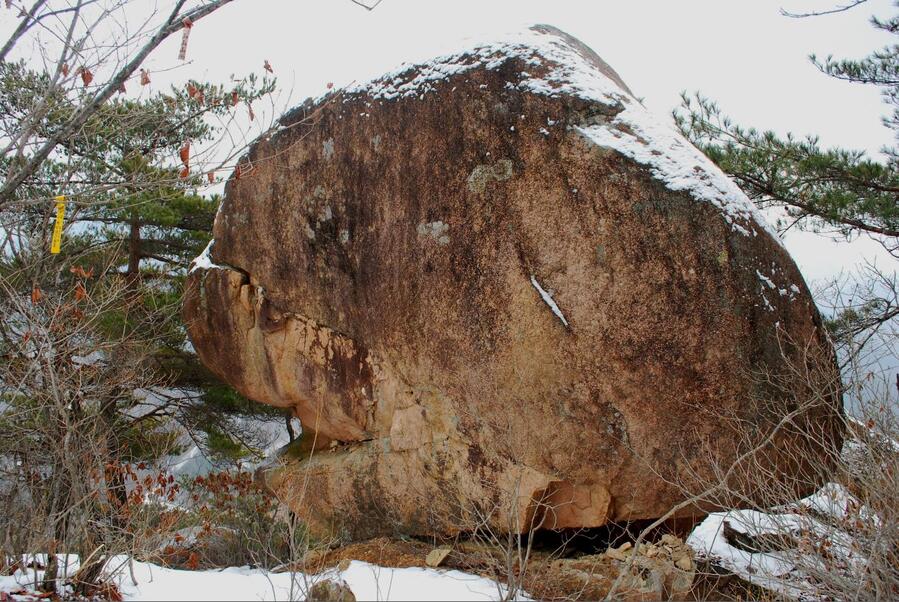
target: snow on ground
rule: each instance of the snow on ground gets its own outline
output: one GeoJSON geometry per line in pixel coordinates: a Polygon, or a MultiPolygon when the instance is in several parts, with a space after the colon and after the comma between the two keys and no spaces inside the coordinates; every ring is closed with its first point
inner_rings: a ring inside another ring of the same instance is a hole
{"type": "MultiPolygon", "coordinates": [[[[232,424],[238,432],[250,434],[255,443],[254,449],[256,454],[240,463],[244,470],[252,471],[268,459],[274,457],[277,450],[288,444],[289,438],[283,419],[272,420],[251,416],[236,415],[230,418],[232,424]]],[[[184,451],[177,455],[164,457],[153,464],[178,478],[184,476],[191,477],[202,476],[221,468],[216,466],[204,452],[198,444],[187,436],[183,436],[181,442],[184,451]]],[[[294,419],[293,424],[296,433],[302,432],[298,420],[294,419]]]]}
{"type": "MultiPolygon", "coordinates": [[[[251,471],[269,458],[274,456],[276,451],[288,444],[289,438],[284,419],[277,416],[235,414],[227,417],[236,432],[242,433],[246,441],[253,443],[254,455],[242,462],[242,468],[251,471]]],[[[203,476],[221,467],[217,467],[205,453],[196,437],[203,437],[202,433],[188,433],[178,422],[172,421],[170,427],[179,431],[178,445],[183,450],[176,455],[166,456],[153,463],[153,468],[162,469],[178,478],[183,476],[190,477],[203,476]]],[[[187,389],[157,387],[152,389],[138,389],[134,391],[134,396],[139,402],[128,411],[133,416],[137,416],[174,403],[190,403],[199,398],[200,392],[187,389]]],[[[295,433],[299,434],[302,430],[299,420],[294,418],[291,423],[295,433]]]]}
{"type": "MultiPolygon", "coordinates": [[[[133,565],[134,585],[124,557],[118,557],[109,564],[113,567],[122,566],[115,579],[125,600],[150,600],[157,601],[182,600],[304,600],[306,591],[317,581],[327,578],[345,581],[358,600],[458,600],[463,601],[496,600],[506,593],[492,580],[454,570],[412,568],[399,569],[382,567],[353,560],[345,570],[334,570],[315,576],[307,576],[301,573],[271,573],[264,570],[244,567],[234,567],[218,570],[194,571],[171,569],[148,563],[135,561],[133,565]]],[[[8,577],[0,577],[0,591],[9,593],[32,589],[34,581],[34,570],[8,577]]]]}
{"type": "Polygon", "coordinates": [[[801,600],[817,600],[815,584],[803,567],[814,567],[816,571],[827,570],[844,572],[848,576],[863,574],[867,560],[860,552],[862,547],[843,527],[861,520],[876,520],[875,514],[865,507],[840,484],[828,483],[814,494],[791,505],[766,512],[754,510],[735,510],[713,513],[697,526],[688,538],[686,543],[696,550],[698,556],[726,569],[748,582],[788,597],[801,600]],[[810,555],[803,551],[801,546],[814,543],[826,545],[830,560],[828,567],[820,566],[822,554],[810,555]],[[734,540],[733,534],[727,535],[728,531],[756,542],[758,551],[749,551],[734,540]]]}
{"type": "MultiPolygon", "coordinates": [[[[749,582],[764,588],[795,598],[802,592],[801,588],[791,583],[792,572],[795,568],[788,555],[780,552],[753,553],[736,547],[730,543],[724,534],[725,524],[741,533],[780,533],[780,528],[770,528],[769,514],[749,510],[735,510],[711,514],[695,528],[687,540],[687,544],[695,549],[700,557],[704,557],[749,582]],[[769,528],[763,528],[764,523],[769,523],[769,528]]],[[[799,517],[783,516],[778,523],[785,529],[799,517]]]]}

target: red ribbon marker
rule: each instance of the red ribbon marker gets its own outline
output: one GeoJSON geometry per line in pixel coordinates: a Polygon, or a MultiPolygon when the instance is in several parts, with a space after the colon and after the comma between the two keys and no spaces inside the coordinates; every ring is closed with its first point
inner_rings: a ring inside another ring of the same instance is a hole
{"type": "Polygon", "coordinates": [[[183,20],[182,23],[184,27],[183,30],[181,44],[179,52],[178,59],[182,61],[186,59],[186,55],[189,37],[193,24],[192,20],[188,17],[183,20]]]}

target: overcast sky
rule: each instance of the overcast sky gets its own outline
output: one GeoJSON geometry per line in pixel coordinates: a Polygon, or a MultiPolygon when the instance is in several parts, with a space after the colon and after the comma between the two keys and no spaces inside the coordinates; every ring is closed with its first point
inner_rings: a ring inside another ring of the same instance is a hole
{"type": "MultiPolygon", "coordinates": [[[[800,134],[818,134],[824,143],[863,149],[873,153],[891,142],[890,133],[879,121],[886,108],[875,89],[837,81],[820,74],[808,60],[808,54],[860,57],[892,40],[870,27],[870,15],[890,16],[893,12],[891,0],[872,0],[851,12],[809,19],[793,19],[780,15],[780,8],[798,12],[835,6],[822,0],[666,0],[570,2],[562,1],[483,0],[473,1],[385,0],[371,13],[346,0],[237,0],[197,26],[191,35],[189,54],[192,64],[175,75],[198,77],[214,81],[261,68],[263,60],[270,60],[284,89],[292,89],[292,102],[324,92],[327,81],[340,85],[374,77],[402,63],[425,59],[457,46],[460,39],[474,40],[534,23],[550,23],[578,37],[608,61],[652,111],[666,115],[678,104],[680,91],[700,91],[713,98],[739,123],[800,134]]],[[[852,245],[838,244],[814,235],[791,234],[786,242],[808,280],[817,280],[852,266],[864,257],[875,257],[886,266],[891,262],[876,243],[866,239],[852,245]]],[[[177,41],[156,53],[160,64],[171,64],[177,41]]]]}
{"type": "MultiPolygon", "coordinates": [[[[561,1],[483,0],[473,1],[385,0],[370,13],[345,0],[237,0],[196,28],[192,35],[189,58],[195,60],[189,75],[204,75],[213,80],[260,68],[264,59],[270,60],[284,85],[294,84],[299,97],[321,93],[329,80],[340,86],[354,80],[373,78],[403,62],[426,59],[456,45],[457,40],[468,38],[476,41],[493,32],[504,32],[535,23],[553,24],[583,40],[612,65],[651,109],[666,114],[677,104],[681,90],[700,90],[716,99],[740,121],[787,131],[820,134],[823,141],[876,151],[891,139],[877,119],[885,110],[876,91],[833,80],[819,73],[807,60],[808,53],[858,57],[892,40],[869,25],[870,14],[891,15],[890,0],[872,0],[851,12],[812,19],[791,19],[780,15],[780,7],[797,10],[834,6],[827,0],[647,0],[572,2],[561,1]]],[[[169,52],[162,50],[156,56],[169,66],[177,39],[169,52]]]]}
{"type": "MultiPolygon", "coordinates": [[[[808,60],[808,54],[860,57],[890,42],[890,37],[870,27],[870,15],[892,16],[892,0],[874,0],[846,13],[809,19],[793,19],[780,15],[780,8],[798,12],[829,8],[849,0],[636,0],[621,1],[505,0],[384,0],[370,13],[348,0],[236,0],[193,27],[188,50],[188,64],[174,70],[180,39],[176,35],[152,55],[146,65],[153,73],[153,88],[160,89],[168,82],[195,79],[226,83],[232,74],[261,73],[263,61],[270,61],[280,82],[282,108],[323,93],[328,82],[340,86],[374,77],[403,63],[426,59],[458,46],[461,39],[477,40],[537,23],[550,23],[581,39],[608,62],[652,111],[665,116],[678,104],[681,91],[699,91],[712,98],[739,123],[777,131],[819,135],[824,144],[863,149],[875,154],[892,139],[879,120],[887,111],[876,90],[824,77],[808,60]]],[[[811,234],[788,234],[786,243],[809,281],[825,278],[868,257],[888,266],[896,264],[869,238],[846,246],[811,234]]]]}

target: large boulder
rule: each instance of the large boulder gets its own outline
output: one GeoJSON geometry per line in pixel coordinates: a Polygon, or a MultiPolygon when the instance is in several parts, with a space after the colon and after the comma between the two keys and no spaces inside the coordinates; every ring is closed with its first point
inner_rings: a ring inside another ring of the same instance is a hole
{"type": "MultiPolygon", "coordinates": [[[[205,365],[252,400],[292,410],[303,423],[303,438],[265,470],[265,480],[318,534],[351,539],[386,534],[442,534],[468,530],[482,520],[501,530],[601,526],[606,522],[658,517],[684,498],[683,479],[715,478],[708,459],[724,467],[739,453],[741,434],[768,428],[775,408],[796,406],[774,377],[819,357],[824,375],[834,376],[833,354],[806,286],[792,259],[743,193],[678,133],[649,114],[612,69],[582,43],[551,27],[537,26],[513,37],[393,72],[372,82],[329,94],[285,115],[279,132],[257,141],[229,182],[214,228],[214,240],[190,270],[184,312],[193,344],[205,365]]],[[[815,487],[814,471],[840,443],[841,399],[835,390],[806,419],[817,435],[811,439],[794,428],[772,431],[773,450],[761,463],[767,479],[788,483],[799,495],[815,487]]],[[[737,493],[761,495],[750,484],[737,493]]]]}

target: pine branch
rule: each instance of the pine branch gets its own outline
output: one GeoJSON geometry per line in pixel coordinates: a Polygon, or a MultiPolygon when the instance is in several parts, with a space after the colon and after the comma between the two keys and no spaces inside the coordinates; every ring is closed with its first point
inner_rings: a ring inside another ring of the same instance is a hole
{"type": "MultiPolygon", "coordinates": [[[[747,187],[751,187],[757,192],[771,200],[787,206],[799,209],[805,213],[802,217],[813,216],[829,222],[837,222],[833,215],[814,205],[803,201],[796,196],[789,196],[778,194],[774,188],[765,182],[753,178],[746,174],[731,174],[747,187]]],[[[849,217],[842,217],[837,219],[839,224],[863,231],[880,235],[894,237],[899,237],[899,229],[875,225],[860,219],[849,217]]]]}
{"type": "Polygon", "coordinates": [[[855,230],[893,238],[899,237],[899,173],[894,162],[881,163],[867,159],[863,152],[840,149],[820,149],[815,138],[798,141],[790,136],[783,139],[771,132],[760,132],[735,126],[714,103],[698,96],[694,99],[685,97],[681,109],[675,112],[675,122],[687,137],[739,183],[746,193],[759,205],[779,204],[787,208],[795,218],[813,217],[846,231],[855,230]]]}
{"type": "Polygon", "coordinates": [[[180,261],[164,256],[151,253],[141,253],[140,256],[141,259],[153,259],[161,262],[170,264],[175,265],[181,267],[188,267],[190,262],[186,262],[180,261]]]}

